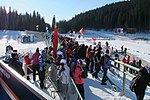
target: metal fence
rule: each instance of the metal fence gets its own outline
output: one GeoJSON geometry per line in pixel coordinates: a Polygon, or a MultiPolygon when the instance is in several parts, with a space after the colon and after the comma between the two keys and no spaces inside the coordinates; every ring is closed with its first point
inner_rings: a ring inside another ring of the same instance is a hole
{"type": "Polygon", "coordinates": [[[48,74],[47,81],[49,81],[51,85],[53,85],[55,89],[54,91],[51,91],[51,93],[53,96],[54,98],[55,96],[55,92],[57,92],[59,96],[60,96],[62,100],[83,100],[74,82],[72,78],[70,78],[69,84],[65,85],[61,83],[61,80],[57,80],[58,74],[58,72],[57,65],[56,65],[52,63],[50,66],[49,71],[48,69],[48,74]]]}

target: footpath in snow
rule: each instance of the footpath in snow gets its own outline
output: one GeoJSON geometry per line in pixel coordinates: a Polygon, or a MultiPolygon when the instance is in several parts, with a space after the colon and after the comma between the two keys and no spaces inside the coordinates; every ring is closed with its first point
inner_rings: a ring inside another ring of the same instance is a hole
{"type": "Polygon", "coordinates": [[[108,84],[106,85],[102,85],[100,84],[102,79],[102,74],[103,73],[99,74],[99,79],[93,79],[91,74],[88,74],[88,78],[86,79],[85,80],[85,85],[84,83],[85,91],[85,98],[86,96],[85,100],[93,100],[91,99],[96,100],[132,100],[131,98],[124,96],[120,96],[120,94],[121,90],[117,88],[118,89],[114,90],[113,87],[109,82],[110,81],[105,82],[108,84]]]}

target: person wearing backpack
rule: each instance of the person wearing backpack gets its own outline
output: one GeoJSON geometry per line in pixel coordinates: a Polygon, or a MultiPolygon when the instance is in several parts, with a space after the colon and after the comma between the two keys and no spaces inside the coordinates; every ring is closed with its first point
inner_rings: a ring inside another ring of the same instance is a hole
{"type": "MultiPolygon", "coordinates": [[[[137,76],[136,77],[140,76],[138,79],[137,77],[133,84],[136,84],[132,86],[135,86],[133,87],[132,88],[133,88],[135,89],[131,91],[135,92],[137,100],[143,100],[145,93],[145,91],[147,87],[147,85],[150,86],[149,81],[150,83],[150,65],[149,67],[145,66],[147,67],[142,67],[139,71],[137,76]]],[[[131,89],[131,86],[130,88],[131,89]]]]}
{"type": "Polygon", "coordinates": [[[84,64],[83,61],[78,59],[76,63],[76,67],[73,73],[72,72],[74,79],[75,83],[79,92],[84,100],[85,97],[84,94],[84,78],[82,76],[82,67],[85,66],[85,62],[84,64]]]}

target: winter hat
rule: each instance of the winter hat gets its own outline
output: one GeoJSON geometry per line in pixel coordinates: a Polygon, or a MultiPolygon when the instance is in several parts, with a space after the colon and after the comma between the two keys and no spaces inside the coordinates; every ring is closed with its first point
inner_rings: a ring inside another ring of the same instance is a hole
{"type": "Polygon", "coordinates": [[[68,63],[67,62],[65,59],[61,59],[60,63],[63,63],[64,65],[68,63]]]}
{"type": "Polygon", "coordinates": [[[38,49],[37,47],[36,52],[39,52],[39,48],[38,49]]]}
{"type": "Polygon", "coordinates": [[[17,53],[14,49],[12,53],[11,52],[11,57],[14,58],[19,55],[17,53]]]}
{"type": "Polygon", "coordinates": [[[80,64],[85,65],[86,64],[83,60],[79,59],[78,58],[77,63],[80,64]]]}
{"type": "Polygon", "coordinates": [[[60,49],[63,49],[63,46],[60,46],[60,49]]]}
{"type": "Polygon", "coordinates": [[[46,50],[48,50],[48,47],[43,48],[46,50]]]}
{"type": "Polygon", "coordinates": [[[45,54],[46,52],[46,50],[42,50],[42,54],[45,54]]]}
{"type": "Polygon", "coordinates": [[[64,57],[62,52],[61,51],[57,51],[57,55],[60,56],[60,54],[63,58],[64,57]]]}

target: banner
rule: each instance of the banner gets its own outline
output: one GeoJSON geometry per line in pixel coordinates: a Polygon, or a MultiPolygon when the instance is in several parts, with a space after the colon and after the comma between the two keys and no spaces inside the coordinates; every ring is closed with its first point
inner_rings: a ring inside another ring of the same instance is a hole
{"type": "Polygon", "coordinates": [[[58,43],[58,30],[56,25],[54,29],[54,34],[53,47],[53,57],[56,58],[57,57],[57,53],[58,43]]]}

